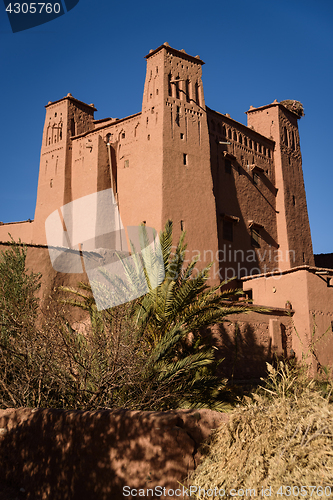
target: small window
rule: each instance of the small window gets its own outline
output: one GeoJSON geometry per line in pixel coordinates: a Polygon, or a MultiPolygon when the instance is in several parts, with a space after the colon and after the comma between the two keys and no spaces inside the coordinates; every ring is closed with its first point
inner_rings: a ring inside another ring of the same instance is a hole
{"type": "Polygon", "coordinates": [[[188,155],[184,153],[183,156],[183,165],[187,166],[188,164],[188,155]]]}
{"type": "Polygon", "coordinates": [[[289,144],[288,137],[288,132],[286,127],[284,125],[283,130],[283,141],[286,146],[290,145],[289,144]]]}
{"type": "Polygon", "coordinates": [[[244,145],[247,146],[248,146],[248,142],[247,137],[244,137],[244,145]]]}
{"type": "Polygon", "coordinates": [[[232,170],[232,165],[230,160],[229,159],[225,159],[225,172],[229,174],[231,174],[232,170]]]}
{"type": "Polygon", "coordinates": [[[184,231],[185,229],[185,224],[183,219],[182,221],[181,219],[180,224],[181,231],[184,231]]]}
{"type": "Polygon", "coordinates": [[[296,204],[296,199],[294,195],[292,197],[292,201],[294,207],[296,204]]]}
{"type": "Polygon", "coordinates": [[[180,133],[180,139],[184,139],[184,134],[182,133],[180,133]]]}
{"type": "Polygon", "coordinates": [[[200,105],[199,96],[199,86],[197,82],[195,84],[195,100],[197,105],[200,105]]]}
{"type": "Polygon", "coordinates": [[[185,88],[186,98],[186,102],[190,103],[190,94],[189,87],[190,83],[188,79],[187,79],[185,83],[185,88]]]}
{"type": "Polygon", "coordinates": [[[112,138],[113,137],[111,133],[110,133],[106,135],[106,140],[107,144],[111,142],[112,138]]]}
{"type": "Polygon", "coordinates": [[[259,177],[258,173],[254,172],[253,173],[253,183],[256,185],[258,185],[260,177],[259,177]]]}
{"type": "Polygon", "coordinates": [[[252,149],[252,141],[253,140],[249,139],[249,148],[252,149]]]}
{"type": "Polygon", "coordinates": [[[177,106],[176,111],[176,116],[175,121],[178,126],[180,126],[180,106],[177,106]]]}
{"type": "Polygon", "coordinates": [[[231,139],[232,139],[232,132],[230,128],[228,131],[228,138],[231,139]]]}
{"type": "Polygon", "coordinates": [[[126,138],[125,137],[125,132],[123,132],[122,135],[122,139],[126,138]]]}
{"type": "Polygon", "coordinates": [[[239,143],[242,144],[243,142],[242,136],[243,135],[239,134],[239,143]]]}
{"type": "Polygon", "coordinates": [[[234,131],[233,138],[236,142],[237,140],[237,133],[238,132],[234,131]]]}
{"type": "Polygon", "coordinates": [[[229,241],[233,241],[233,221],[223,220],[223,239],[229,241]]]}
{"type": "Polygon", "coordinates": [[[71,136],[75,136],[76,134],[76,124],[74,119],[72,118],[70,123],[71,127],[71,136]]]}
{"type": "Polygon", "coordinates": [[[124,161],[124,168],[128,168],[129,166],[129,160],[128,159],[124,161]]]}
{"type": "MultiPolygon", "coordinates": [[[[176,98],[179,99],[180,99],[180,94],[179,81],[176,81],[176,98]]],[[[179,77],[177,77],[176,80],[179,80],[179,77]]]]}
{"type": "Polygon", "coordinates": [[[252,227],[251,230],[251,245],[256,248],[260,248],[260,233],[259,229],[252,227]]]}
{"type": "Polygon", "coordinates": [[[257,151],[257,143],[255,142],[253,142],[254,150],[257,151]]]}
{"type": "Polygon", "coordinates": [[[259,153],[262,153],[262,145],[260,144],[259,143],[258,148],[259,153]]]}
{"type": "Polygon", "coordinates": [[[267,151],[268,158],[271,158],[271,151],[269,148],[267,151]]]}
{"type": "Polygon", "coordinates": [[[171,80],[172,76],[170,72],[168,75],[168,95],[171,96],[172,96],[172,89],[171,80]]]}

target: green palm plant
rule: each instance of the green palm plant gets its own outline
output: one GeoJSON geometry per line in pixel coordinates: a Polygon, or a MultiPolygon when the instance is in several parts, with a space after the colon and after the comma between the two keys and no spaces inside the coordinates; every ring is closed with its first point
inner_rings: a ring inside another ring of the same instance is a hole
{"type": "Polygon", "coordinates": [[[232,300],[236,296],[242,294],[242,290],[229,289],[221,292],[221,288],[226,285],[226,281],[214,287],[209,287],[207,283],[209,276],[210,264],[194,276],[192,276],[199,258],[194,258],[184,269],[185,253],[188,245],[184,243],[186,233],[183,231],[174,253],[172,253],[172,223],[169,219],[160,237],[165,273],[165,277],[161,285],[153,289],[148,280],[149,292],[137,301],[135,311],[136,321],[141,330],[146,336],[151,337],[153,342],[158,340],[176,324],[182,324],[188,333],[196,331],[222,321],[227,315],[245,312],[249,310],[249,304],[235,304],[232,300]]]}
{"type": "MultiPolygon", "coordinates": [[[[132,352],[140,361],[140,374],[135,383],[124,384],[119,392],[118,405],[144,410],[163,410],[173,408],[210,408],[218,410],[226,409],[226,380],[221,380],[216,371],[221,360],[217,362],[215,354],[217,348],[211,338],[203,333],[203,329],[222,321],[230,314],[246,312],[250,309],[248,304],[235,303],[231,300],[241,292],[233,289],[221,292],[221,288],[225,283],[212,287],[207,286],[211,264],[193,276],[198,258],[184,266],[186,248],[184,231],[173,254],[172,249],[172,222],[168,221],[160,236],[160,242],[165,273],[163,281],[157,286],[153,285],[148,277],[159,272],[153,252],[145,258],[145,264],[149,269],[145,269],[145,275],[149,291],[130,305],[131,327],[136,334],[131,336],[132,352]]],[[[80,307],[89,312],[93,330],[107,331],[113,336],[116,329],[116,314],[122,306],[98,312],[90,286],[79,283],[79,290],[64,287],[62,290],[76,295],[76,299],[64,300],[68,304],[80,307]]],[[[138,282],[137,272],[139,264],[125,270],[128,279],[132,285],[138,282]]],[[[106,279],[115,284],[113,277],[104,273],[106,279]]],[[[118,286],[124,288],[125,284],[118,281],[118,286]]],[[[143,238],[143,244],[147,248],[147,239],[143,238]]],[[[117,335],[125,334],[118,331],[117,335]]]]}

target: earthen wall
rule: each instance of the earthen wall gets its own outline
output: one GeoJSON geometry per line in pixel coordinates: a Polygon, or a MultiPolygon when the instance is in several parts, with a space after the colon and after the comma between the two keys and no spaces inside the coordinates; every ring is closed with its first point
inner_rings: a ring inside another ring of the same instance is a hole
{"type": "Polygon", "coordinates": [[[0,410],[0,457],[2,465],[0,473],[0,494],[4,500],[23,497],[29,500],[94,500],[121,500],[128,497],[128,486],[134,495],[153,497],[152,492],[156,487],[177,490],[176,498],[189,498],[183,494],[182,484],[186,484],[187,474],[199,464],[201,456],[197,449],[214,429],[228,421],[228,415],[207,410],[194,411],[186,410],[163,412],[141,412],[121,410],[73,411],[38,409],[0,410]]]}

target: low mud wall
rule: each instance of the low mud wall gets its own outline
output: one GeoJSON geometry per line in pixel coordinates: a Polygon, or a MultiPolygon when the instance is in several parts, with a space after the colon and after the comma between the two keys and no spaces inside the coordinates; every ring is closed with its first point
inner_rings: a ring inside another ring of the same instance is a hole
{"type": "Polygon", "coordinates": [[[208,410],[185,410],[162,412],[146,412],[101,410],[92,412],[39,409],[0,409],[0,500],[28,499],[33,500],[114,500],[139,497],[158,498],[173,498],[163,495],[163,487],[166,493],[179,489],[174,498],[180,498],[179,490],[189,471],[194,469],[200,461],[199,446],[213,430],[228,420],[228,415],[208,410]],[[152,494],[161,490],[155,488],[162,488],[162,495],[152,494]]]}

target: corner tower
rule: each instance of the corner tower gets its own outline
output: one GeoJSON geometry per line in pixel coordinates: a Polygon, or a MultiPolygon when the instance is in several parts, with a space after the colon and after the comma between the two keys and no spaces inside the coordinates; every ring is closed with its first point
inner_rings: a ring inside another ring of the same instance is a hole
{"type": "Polygon", "coordinates": [[[72,137],[92,129],[95,109],[94,105],[89,105],[77,100],[69,94],[62,99],[54,102],[49,102],[46,106],[46,115],[43,133],[36,206],[34,223],[33,242],[39,244],[46,244],[45,225],[45,220],[51,213],[72,200],[72,137]]]}
{"type": "Polygon", "coordinates": [[[298,125],[300,115],[275,100],[272,104],[258,108],[251,107],[247,113],[248,119],[248,126],[260,133],[269,137],[275,141],[274,159],[277,194],[276,200],[278,241],[279,245],[279,269],[284,270],[303,265],[314,265],[314,260],[304,184],[298,125]]]}

